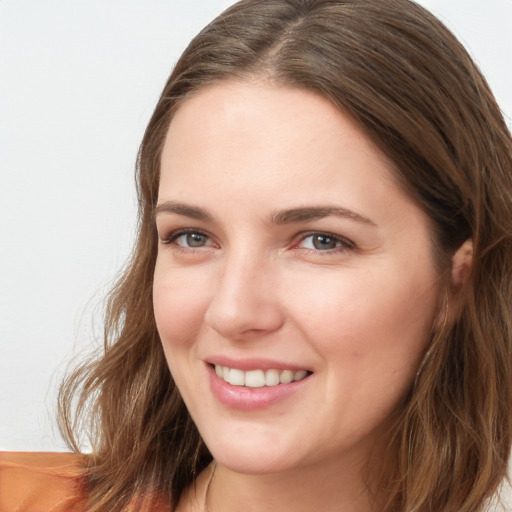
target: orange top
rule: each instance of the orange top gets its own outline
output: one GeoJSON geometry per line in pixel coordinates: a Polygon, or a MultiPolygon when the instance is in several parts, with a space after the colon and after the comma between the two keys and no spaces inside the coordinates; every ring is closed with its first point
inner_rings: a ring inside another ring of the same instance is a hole
{"type": "Polygon", "coordinates": [[[0,452],[0,512],[50,512],[61,508],[67,512],[83,512],[84,508],[72,503],[72,499],[79,496],[82,488],[79,476],[79,456],[68,453],[54,453],[0,452]]]}

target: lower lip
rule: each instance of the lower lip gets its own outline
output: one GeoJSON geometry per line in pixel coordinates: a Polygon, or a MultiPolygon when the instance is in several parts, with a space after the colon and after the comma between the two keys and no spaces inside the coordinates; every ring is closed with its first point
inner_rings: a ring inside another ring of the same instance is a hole
{"type": "Polygon", "coordinates": [[[224,405],[230,408],[249,411],[254,410],[263,409],[288,398],[294,395],[302,390],[309,380],[310,376],[308,376],[303,379],[287,384],[281,384],[274,386],[265,386],[257,388],[253,388],[244,386],[233,386],[217,376],[213,367],[208,365],[210,384],[211,389],[215,397],[224,405]]]}

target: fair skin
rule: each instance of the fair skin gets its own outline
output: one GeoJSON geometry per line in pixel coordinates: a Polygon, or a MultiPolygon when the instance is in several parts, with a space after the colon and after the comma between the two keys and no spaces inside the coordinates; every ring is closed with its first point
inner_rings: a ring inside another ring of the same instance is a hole
{"type": "MultiPolygon", "coordinates": [[[[325,99],[313,93],[255,81],[212,85],[185,101],[172,120],[163,149],[156,224],[160,241],[154,278],[154,305],[156,322],[170,370],[190,412],[217,465],[207,499],[210,511],[271,510],[306,512],[313,510],[359,512],[371,510],[364,475],[370,455],[374,464],[391,417],[413,380],[435,324],[440,279],[433,262],[429,223],[424,213],[401,191],[393,178],[392,166],[356,125],[325,99]]],[[[178,511],[203,510],[209,472],[203,473],[195,490],[183,494],[178,511]]]]}

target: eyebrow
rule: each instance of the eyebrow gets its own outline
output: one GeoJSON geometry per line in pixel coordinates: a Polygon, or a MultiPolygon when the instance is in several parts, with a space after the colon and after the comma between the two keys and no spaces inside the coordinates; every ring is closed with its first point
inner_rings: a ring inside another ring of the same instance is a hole
{"type": "MultiPolygon", "coordinates": [[[[280,225],[317,220],[331,216],[335,216],[345,218],[373,226],[377,226],[374,221],[360,214],[346,208],[330,206],[308,206],[275,211],[270,218],[270,224],[280,225]]],[[[207,211],[201,208],[173,201],[166,201],[156,206],[154,213],[154,217],[162,213],[167,213],[179,215],[202,221],[212,221],[215,219],[207,211]]]]}
{"type": "Polygon", "coordinates": [[[271,217],[272,223],[280,225],[282,224],[295,223],[316,220],[331,216],[335,216],[349,219],[374,226],[377,226],[372,220],[346,208],[323,206],[309,206],[277,211],[271,217]]]}
{"type": "Polygon", "coordinates": [[[162,213],[167,213],[179,215],[191,218],[198,220],[209,221],[213,221],[213,217],[208,213],[204,210],[198,207],[194,207],[183,203],[179,203],[171,201],[166,201],[156,206],[154,210],[154,219],[158,215],[162,213]]]}

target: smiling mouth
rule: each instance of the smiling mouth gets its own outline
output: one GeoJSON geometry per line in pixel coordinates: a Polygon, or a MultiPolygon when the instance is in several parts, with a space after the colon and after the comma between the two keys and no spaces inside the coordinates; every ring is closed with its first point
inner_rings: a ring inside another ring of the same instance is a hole
{"type": "Polygon", "coordinates": [[[242,386],[254,388],[277,386],[283,384],[289,384],[293,382],[302,380],[312,373],[305,370],[294,371],[290,370],[279,370],[275,369],[263,370],[259,369],[247,371],[218,365],[213,365],[217,376],[233,386],[242,386]]]}

